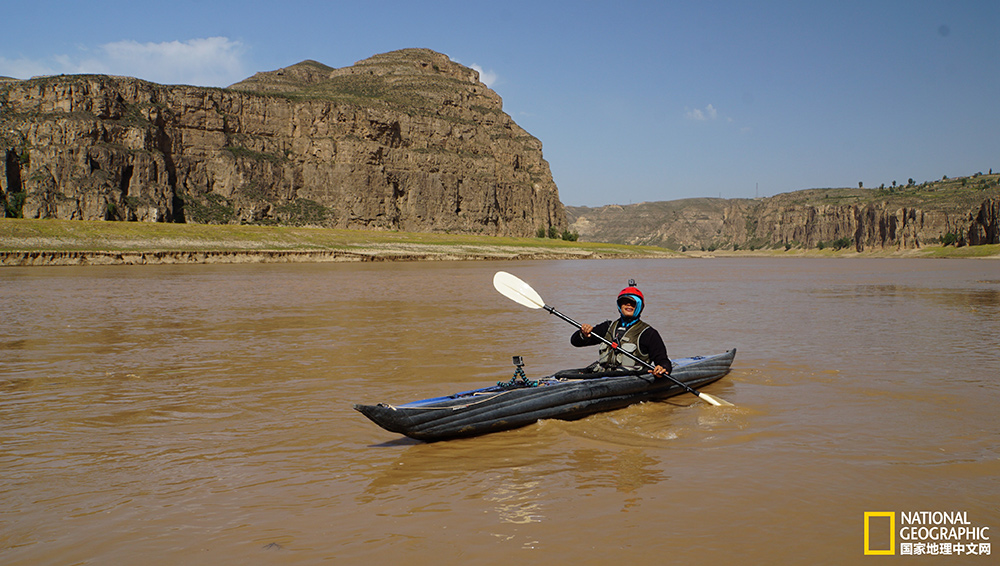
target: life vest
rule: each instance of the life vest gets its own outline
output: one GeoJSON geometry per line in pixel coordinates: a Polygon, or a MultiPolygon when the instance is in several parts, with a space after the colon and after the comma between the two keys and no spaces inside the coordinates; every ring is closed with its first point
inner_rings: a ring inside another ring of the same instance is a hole
{"type": "MultiPolygon", "coordinates": [[[[651,361],[648,354],[639,348],[639,337],[650,325],[641,320],[637,320],[626,329],[620,327],[620,320],[616,320],[609,327],[605,339],[618,345],[621,350],[631,353],[648,364],[651,361]]],[[[598,364],[605,369],[618,367],[631,368],[640,368],[639,364],[626,355],[613,349],[603,342],[600,347],[598,364]]]]}

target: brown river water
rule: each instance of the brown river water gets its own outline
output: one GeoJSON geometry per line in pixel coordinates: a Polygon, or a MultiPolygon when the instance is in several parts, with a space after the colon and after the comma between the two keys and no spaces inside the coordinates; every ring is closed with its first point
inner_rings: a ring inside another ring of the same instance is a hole
{"type": "Polygon", "coordinates": [[[371,564],[711,564],[997,563],[994,555],[901,555],[903,511],[961,512],[990,545],[1000,532],[1000,263],[990,260],[819,259],[799,258],[15,268],[0,269],[0,559],[1,564],[371,564]],[[351,408],[354,403],[400,403],[484,386],[513,377],[512,355],[524,356],[529,379],[592,362],[597,351],[569,346],[570,325],[542,311],[524,308],[495,292],[491,278],[502,269],[529,282],[549,304],[577,320],[594,323],[613,317],[615,294],[633,277],[648,298],[642,317],[660,330],[673,357],[738,351],[732,373],[705,390],[737,405],[720,409],[687,395],[567,422],[545,421],[517,430],[448,442],[422,443],[382,430],[351,408]],[[870,550],[894,545],[895,557],[866,556],[865,527],[871,526],[870,550]],[[865,518],[865,512],[893,512],[894,528],[884,517],[865,518]]]}

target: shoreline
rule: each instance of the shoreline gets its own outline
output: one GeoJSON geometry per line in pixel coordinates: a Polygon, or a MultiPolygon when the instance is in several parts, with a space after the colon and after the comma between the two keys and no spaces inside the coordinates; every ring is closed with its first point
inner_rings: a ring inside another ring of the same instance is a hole
{"type": "Polygon", "coordinates": [[[668,254],[605,254],[593,252],[567,252],[547,251],[523,252],[499,250],[476,252],[465,250],[439,251],[372,250],[362,251],[328,250],[209,250],[75,251],[38,250],[34,251],[0,251],[0,267],[131,265],[227,264],[274,263],[386,262],[407,261],[459,261],[585,259],[636,258],[661,258],[674,257],[668,254]]]}
{"type": "Polygon", "coordinates": [[[680,252],[660,247],[464,234],[391,232],[279,226],[175,224],[65,220],[0,219],[0,267],[99,265],[142,265],[429,261],[546,260],[579,259],[665,259],[678,258],[701,259],[758,257],[773,258],[959,258],[1000,259],[1000,244],[956,248],[936,245],[913,249],[878,249],[870,251],[801,249],[784,250],[694,251],[680,252]]]}
{"type": "Polygon", "coordinates": [[[566,241],[553,239],[440,233],[419,233],[283,226],[182,224],[35,219],[0,219],[0,266],[207,264],[481,260],[671,257],[680,255],[664,248],[566,241]]]}
{"type": "Polygon", "coordinates": [[[425,261],[497,261],[591,259],[722,259],[729,258],[816,259],[824,258],[899,259],[909,258],[926,259],[975,259],[1000,260],[1000,246],[995,246],[992,255],[941,253],[940,248],[928,249],[861,252],[844,252],[824,253],[812,250],[781,252],[766,252],[762,251],[662,253],[651,252],[621,253],[605,253],[584,250],[520,249],[497,245],[489,249],[470,249],[460,246],[411,246],[407,249],[389,247],[365,248],[353,250],[328,250],[233,249],[219,250],[44,250],[0,251],[0,267],[89,266],[133,265],[197,265],[288,263],[400,262],[425,261]]]}

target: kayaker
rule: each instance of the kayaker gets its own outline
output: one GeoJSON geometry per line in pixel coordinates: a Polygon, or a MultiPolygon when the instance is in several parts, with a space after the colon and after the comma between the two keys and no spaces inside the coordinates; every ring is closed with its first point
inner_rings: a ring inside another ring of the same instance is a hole
{"type": "Polygon", "coordinates": [[[655,366],[651,373],[658,378],[671,373],[672,366],[662,339],[657,330],[640,319],[644,304],[644,296],[631,279],[629,285],[618,294],[617,303],[620,316],[617,320],[603,322],[595,326],[584,324],[571,337],[570,341],[573,346],[583,347],[601,344],[600,358],[591,368],[597,370],[607,370],[619,368],[640,368],[639,364],[623,353],[615,351],[600,340],[597,336],[603,336],[607,340],[616,344],[623,350],[630,352],[647,363],[655,366]]]}

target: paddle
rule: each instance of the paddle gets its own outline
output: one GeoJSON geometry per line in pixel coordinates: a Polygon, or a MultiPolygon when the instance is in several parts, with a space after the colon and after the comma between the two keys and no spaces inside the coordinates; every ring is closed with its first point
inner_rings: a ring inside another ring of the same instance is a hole
{"type": "MultiPolygon", "coordinates": [[[[580,329],[582,325],[544,302],[538,293],[525,282],[513,275],[501,271],[494,274],[494,286],[498,292],[517,303],[532,309],[543,309],[580,329]]],[[[730,403],[694,389],[668,374],[663,376],[705,401],[717,406],[734,406],[730,403]]],[[[622,349],[598,334],[592,334],[616,351],[626,355],[647,369],[653,370],[654,366],[640,359],[631,353],[622,349]]]]}

